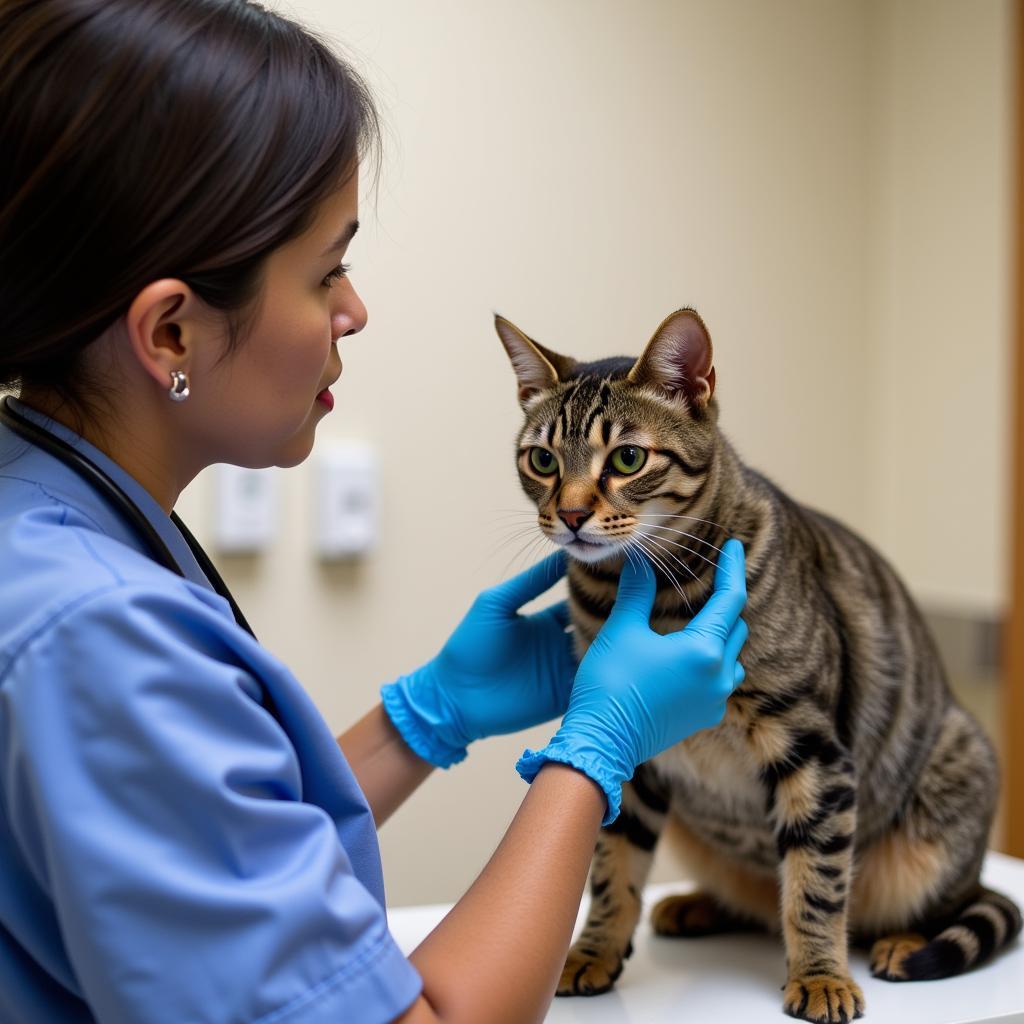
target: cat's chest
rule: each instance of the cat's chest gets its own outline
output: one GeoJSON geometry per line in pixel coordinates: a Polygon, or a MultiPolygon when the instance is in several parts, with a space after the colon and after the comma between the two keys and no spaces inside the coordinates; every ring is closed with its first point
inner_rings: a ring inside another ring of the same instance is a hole
{"type": "MultiPolygon", "coordinates": [[[[760,777],[759,766],[751,741],[750,721],[736,708],[730,706],[725,720],[718,727],[698,732],[654,758],[659,774],[670,787],[675,804],[681,809],[688,808],[687,817],[725,818],[738,822],[762,821],[765,815],[766,792],[760,777]]],[[[615,588],[584,576],[571,592],[578,654],[582,658],[604,621],[605,607],[588,607],[585,599],[600,596],[609,609],[614,600],[615,588]]],[[[650,620],[651,628],[662,634],[683,629],[689,620],[689,615],[658,613],[657,607],[650,620]]]]}
{"type": "Polygon", "coordinates": [[[700,732],[663,752],[654,759],[659,774],[668,784],[676,801],[687,801],[693,811],[704,810],[712,814],[735,820],[760,820],[765,814],[765,791],[754,759],[744,739],[744,731],[728,719],[718,727],[700,732]]]}

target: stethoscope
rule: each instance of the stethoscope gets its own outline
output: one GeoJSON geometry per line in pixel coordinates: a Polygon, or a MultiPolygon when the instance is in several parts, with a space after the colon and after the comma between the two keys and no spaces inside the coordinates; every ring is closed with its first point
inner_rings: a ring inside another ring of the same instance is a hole
{"type": "MultiPolygon", "coordinates": [[[[67,443],[15,411],[6,397],[0,405],[0,421],[23,439],[45,451],[77,473],[97,490],[132,525],[146,545],[152,558],[171,572],[184,578],[185,574],[168,548],[150,522],[124,490],[102,469],[67,443]]],[[[172,511],[170,517],[216,592],[228,601],[238,625],[255,638],[256,637],[223,579],[201,546],[176,513],[172,511]]]]}

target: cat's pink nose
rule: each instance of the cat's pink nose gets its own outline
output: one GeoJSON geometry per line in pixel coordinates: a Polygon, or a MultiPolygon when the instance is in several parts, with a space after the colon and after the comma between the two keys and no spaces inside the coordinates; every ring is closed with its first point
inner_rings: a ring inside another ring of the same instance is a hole
{"type": "Polygon", "coordinates": [[[558,515],[569,528],[575,532],[593,515],[593,511],[589,509],[558,509],[558,515]]]}

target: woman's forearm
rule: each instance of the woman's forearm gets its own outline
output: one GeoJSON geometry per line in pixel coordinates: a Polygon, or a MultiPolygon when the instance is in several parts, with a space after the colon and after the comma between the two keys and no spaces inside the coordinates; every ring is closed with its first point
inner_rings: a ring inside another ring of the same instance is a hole
{"type": "Polygon", "coordinates": [[[350,729],[336,738],[373,812],[375,823],[379,827],[433,771],[434,766],[422,759],[411,750],[395,728],[382,705],[378,704],[350,729]]]}
{"type": "Polygon", "coordinates": [[[606,801],[603,791],[585,775],[557,763],[548,763],[538,775],[498,849],[467,893],[410,957],[425,982],[422,996],[401,1020],[401,1024],[523,1024],[542,1020],[553,996],[570,941],[606,801]]]}
{"type": "MultiPolygon", "coordinates": [[[[520,1024],[542,1020],[553,995],[569,944],[606,800],[602,790],[586,776],[563,764],[549,763],[538,774],[498,848],[470,889],[409,958],[424,979],[423,995],[400,1021],[404,1024],[520,1024]]],[[[380,704],[337,739],[380,825],[427,777],[434,767],[410,751],[380,704]]]]}

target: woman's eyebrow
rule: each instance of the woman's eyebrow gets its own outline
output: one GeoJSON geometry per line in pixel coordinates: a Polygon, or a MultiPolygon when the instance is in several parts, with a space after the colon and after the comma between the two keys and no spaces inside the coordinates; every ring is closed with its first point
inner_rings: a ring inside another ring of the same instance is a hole
{"type": "Polygon", "coordinates": [[[345,227],[334,243],[325,250],[321,255],[323,256],[342,248],[348,244],[359,229],[359,224],[358,220],[354,220],[345,227]]]}

